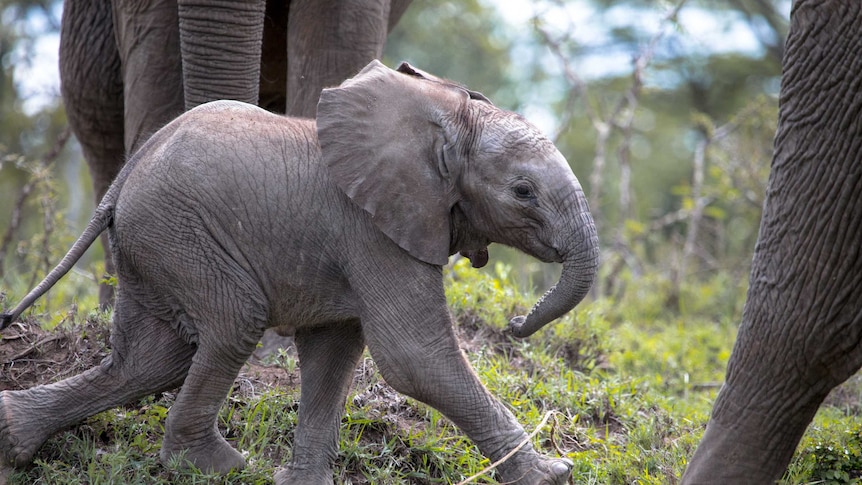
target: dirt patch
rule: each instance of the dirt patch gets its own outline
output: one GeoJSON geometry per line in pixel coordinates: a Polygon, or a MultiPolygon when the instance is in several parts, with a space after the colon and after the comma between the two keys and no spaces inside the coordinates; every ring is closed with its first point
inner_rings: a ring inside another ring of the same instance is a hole
{"type": "Polygon", "coordinates": [[[21,389],[56,381],[79,373],[98,364],[109,352],[109,331],[107,325],[97,322],[89,321],[71,330],[62,329],[51,331],[44,330],[32,320],[15,323],[0,333],[0,391],[8,389],[21,389]]]}
{"type": "MultiPolygon", "coordinates": [[[[110,332],[108,323],[88,320],[81,325],[69,329],[45,330],[32,320],[27,319],[23,322],[17,322],[0,332],[0,391],[5,390],[23,389],[64,379],[98,365],[110,352],[110,332]]],[[[243,367],[236,386],[246,393],[253,394],[265,387],[298,387],[300,382],[298,367],[291,371],[275,365],[265,365],[253,360],[243,367]]]]}
{"type": "Polygon", "coordinates": [[[282,367],[275,365],[264,365],[251,361],[242,368],[235,384],[235,389],[247,396],[260,394],[267,388],[281,387],[298,389],[301,383],[299,370],[298,367],[290,371],[282,367]]]}
{"type": "MultiPolygon", "coordinates": [[[[102,320],[90,319],[73,327],[48,331],[39,326],[35,318],[28,318],[21,322],[17,322],[0,332],[0,391],[8,389],[22,389],[63,379],[79,373],[96,365],[110,352],[110,324],[102,320]]],[[[455,327],[463,350],[468,353],[478,352],[483,350],[508,355],[516,366],[521,362],[517,351],[503,331],[490,327],[476,315],[468,314],[461,317],[455,327]]],[[[274,365],[256,354],[243,369],[238,379],[240,386],[252,389],[262,386],[297,388],[300,383],[300,374],[298,366],[288,371],[284,366],[274,365]]],[[[367,378],[369,362],[362,362],[359,366],[354,387],[361,388],[367,378]]],[[[267,349],[266,354],[273,354],[273,349],[267,349]]]]}

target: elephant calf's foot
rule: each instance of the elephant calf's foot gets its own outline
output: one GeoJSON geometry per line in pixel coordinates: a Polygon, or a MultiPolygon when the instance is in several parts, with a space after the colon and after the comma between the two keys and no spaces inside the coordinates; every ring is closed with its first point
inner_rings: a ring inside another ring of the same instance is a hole
{"type": "Polygon", "coordinates": [[[332,470],[326,467],[321,467],[312,469],[308,469],[291,464],[281,470],[275,475],[274,480],[275,485],[334,485],[332,470]]]}
{"type": "Polygon", "coordinates": [[[33,416],[27,414],[27,410],[23,410],[13,404],[12,391],[0,392],[0,465],[19,467],[29,464],[38,449],[50,435],[40,428],[37,421],[34,422],[33,416]]]}
{"type": "Polygon", "coordinates": [[[526,453],[522,451],[497,467],[502,478],[500,483],[523,485],[565,485],[572,471],[573,463],[567,459],[556,459],[543,457],[534,452],[526,453]]]}
{"type": "Polygon", "coordinates": [[[160,458],[165,465],[169,464],[173,458],[180,458],[178,465],[182,467],[190,464],[204,472],[225,474],[232,470],[242,469],[245,465],[245,461],[241,454],[219,435],[214,432],[207,440],[190,445],[178,444],[166,436],[163,441],[160,458]]]}

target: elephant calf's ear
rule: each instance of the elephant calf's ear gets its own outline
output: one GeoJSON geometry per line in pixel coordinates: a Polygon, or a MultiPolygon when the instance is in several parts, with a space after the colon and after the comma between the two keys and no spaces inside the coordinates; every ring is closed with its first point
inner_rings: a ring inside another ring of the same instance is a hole
{"type": "Polygon", "coordinates": [[[438,109],[429,109],[429,105],[443,101],[431,99],[438,90],[428,81],[397,73],[387,68],[377,61],[373,61],[355,77],[346,81],[338,88],[326,89],[322,92],[318,106],[317,126],[323,161],[337,185],[358,205],[370,214],[375,225],[401,247],[420,260],[441,266],[448,262],[449,243],[450,183],[439,171],[436,152],[442,144],[443,132],[433,115],[438,109]]]}

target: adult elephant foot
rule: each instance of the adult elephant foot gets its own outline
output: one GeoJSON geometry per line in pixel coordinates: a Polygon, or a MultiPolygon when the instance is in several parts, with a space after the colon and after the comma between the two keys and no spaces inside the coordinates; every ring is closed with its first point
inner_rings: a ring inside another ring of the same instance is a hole
{"type": "Polygon", "coordinates": [[[7,466],[16,467],[24,466],[30,463],[35,453],[51,433],[47,432],[31,419],[27,419],[27,411],[13,404],[12,391],[0,392],[0,468],[7,466]]]}
{"type": "Polygon", "coordinates": [[[232,470],[244,469],[245,461],[241,454],[228,443],[214,428],[212,433],[204,439],[199,439],[193,444],[186,444],[180,443],[166,434],[159,457],[165,465],[169,464],[175,459],[181,459],[177,466],[184,467],[189,464],[207,473],[226,474],[232,470]]]}
{"type": "Polygon", "coordinates": [[[277,473],[274,478],[274,485],[334,485],[331,469],[325,467],[312,470],[304,469],[300,469],[290,465],[277,473]]]}
{"type": "Polygon", "coordinates": [[[568,459],[556,459],[543,457],[533,452],[525,453],[523,451],[518,453],[498,466],[498,470],[501,476],[500,483],[523,485],[566,485],[574,464],[568,459]]]}

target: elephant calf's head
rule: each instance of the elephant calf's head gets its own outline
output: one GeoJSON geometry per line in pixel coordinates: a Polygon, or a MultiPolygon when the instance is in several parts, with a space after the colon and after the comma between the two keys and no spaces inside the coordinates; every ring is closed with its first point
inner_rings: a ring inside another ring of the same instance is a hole
{"type": "Polygon", "coordinates": [[[561,281],[538,302],[529,315],[512,320],[512,329],[516,336],[527,336],[574,307],[588,293],[597,272],[598,250],[596,230],[580,185],[562,154],[538,129],[517,114],[496,108],[485,96],[403,64],[395,72],[375,61],[337,88],[323,90],[318,107],[318,133],[324,161],[338,186],[357,204],[370,213],[377,227],[411,255],[427,263],[445,265],[451,253],[461,250],[472,256],[474,265],[484,264],[482,250],[490,241],[510,245],[544,261],[563,262],[561,281]]]}

